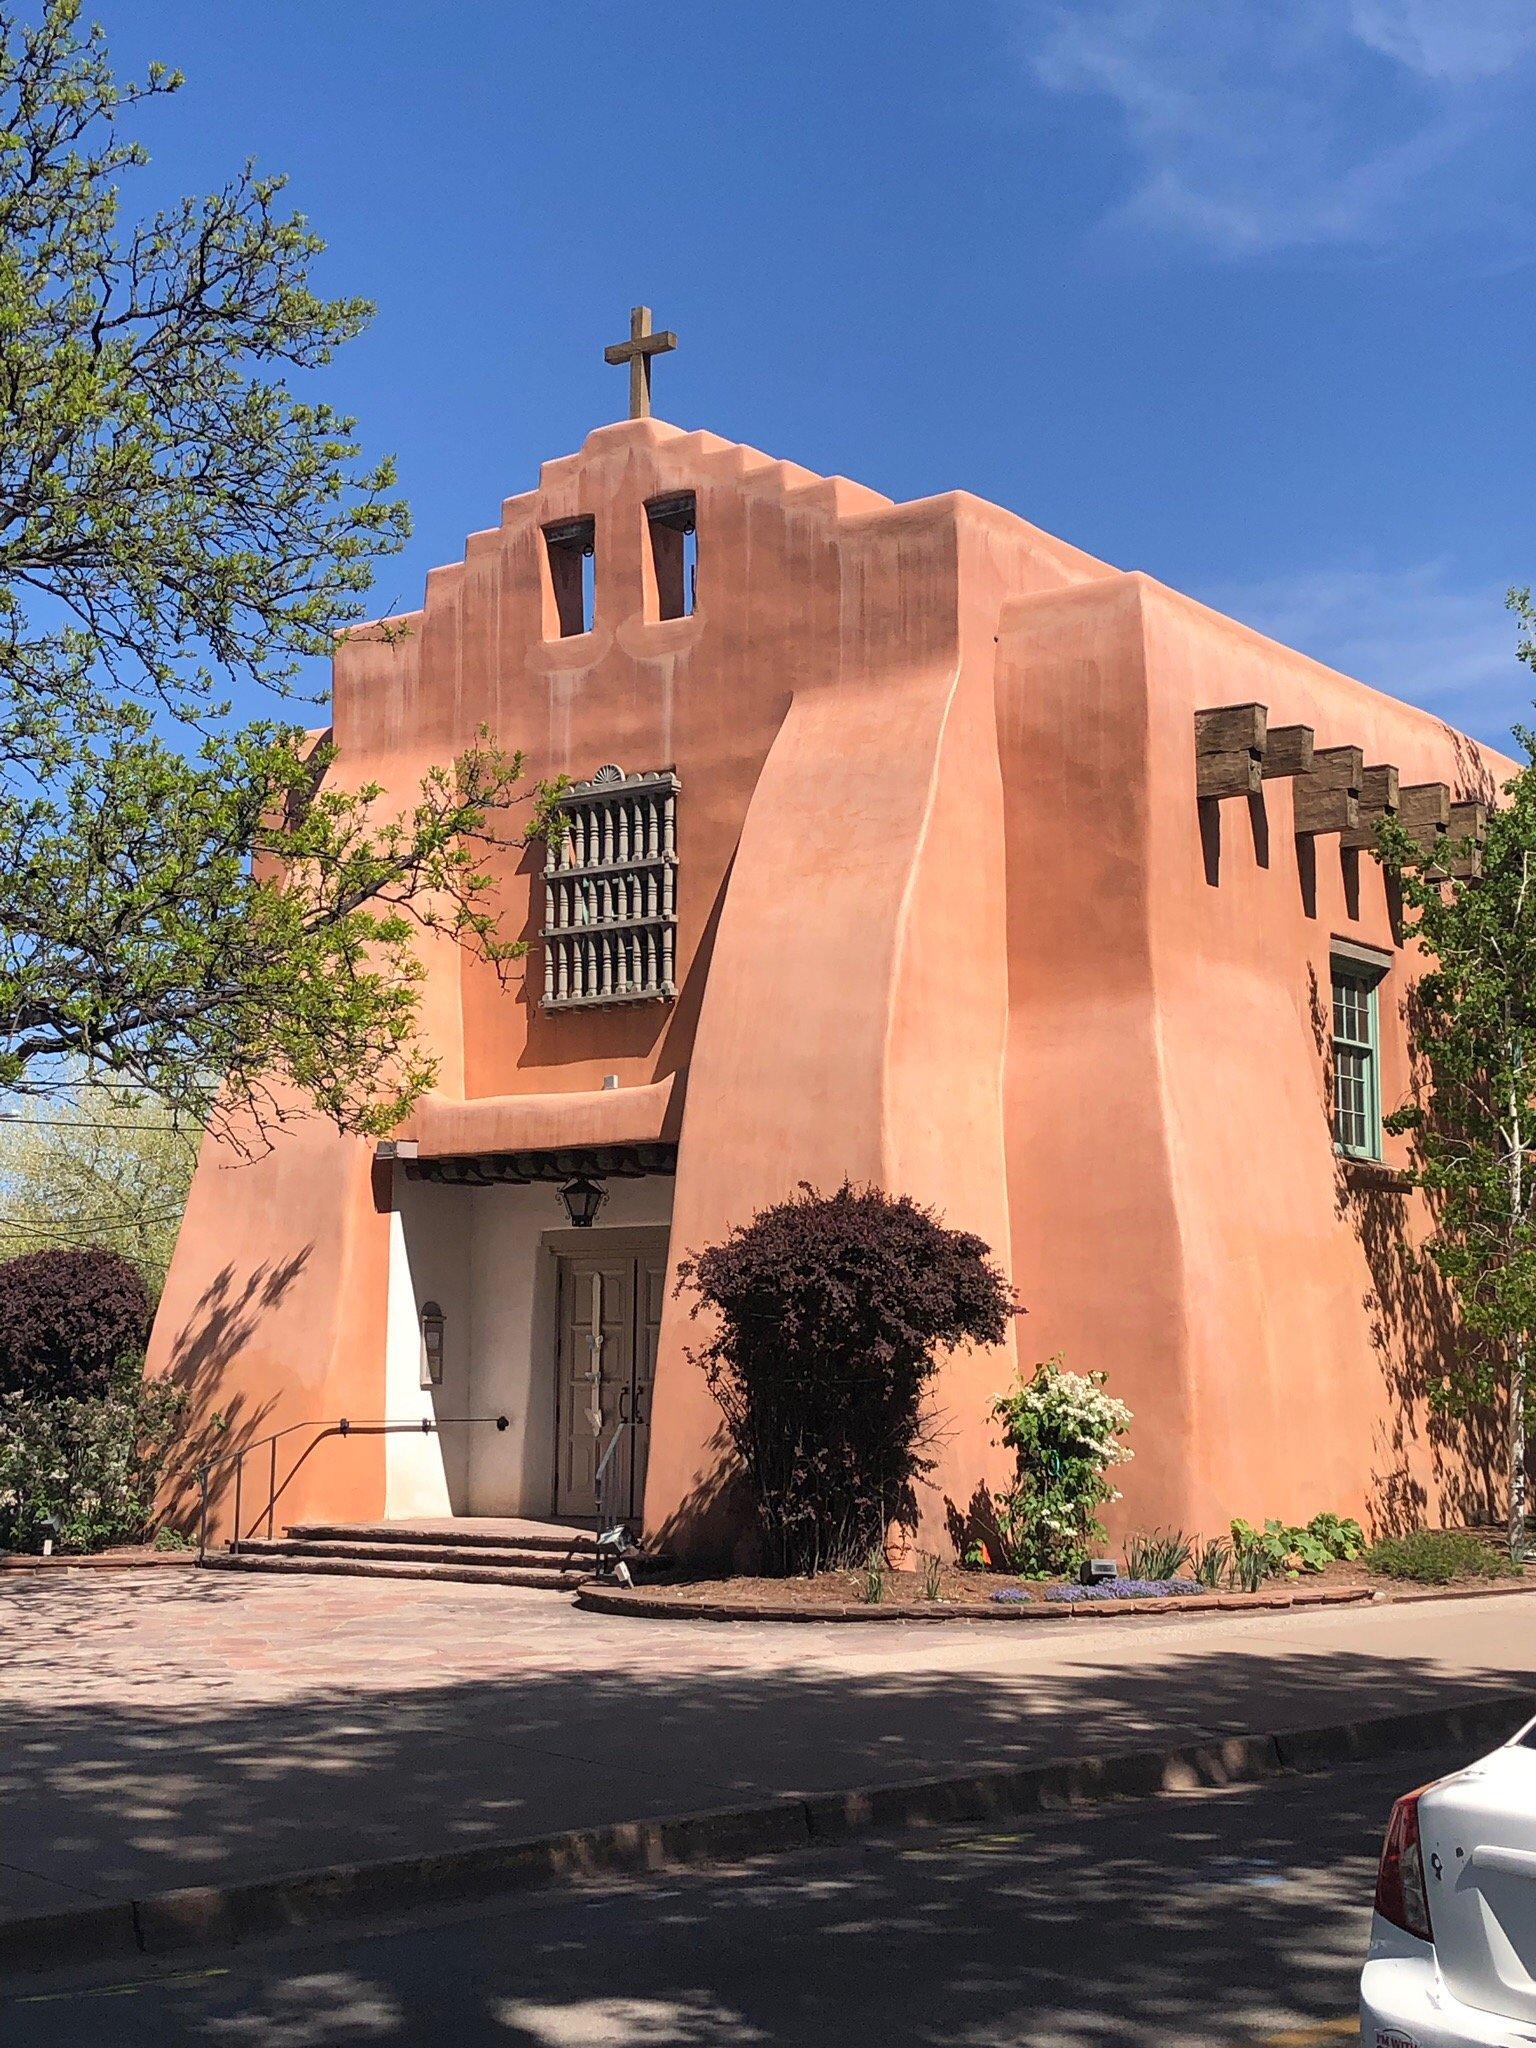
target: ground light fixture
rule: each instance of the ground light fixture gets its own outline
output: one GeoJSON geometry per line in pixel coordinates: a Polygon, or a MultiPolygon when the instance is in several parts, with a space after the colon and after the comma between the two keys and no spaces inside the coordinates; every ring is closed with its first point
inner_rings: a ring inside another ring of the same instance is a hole
{"type": "Polygon", "coordinates": [[[572,1226],[580,1229],[591,1228],[606,1198],[606,1190],[601,1184],[584,1175],[578,1175],[561,1188],[560,1197],[572,1226]]]}

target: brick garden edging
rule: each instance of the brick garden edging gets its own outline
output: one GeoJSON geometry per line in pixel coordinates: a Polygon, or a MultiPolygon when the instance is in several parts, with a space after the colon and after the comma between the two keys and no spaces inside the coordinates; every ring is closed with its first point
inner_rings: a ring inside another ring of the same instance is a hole
{"type": "Polygon", "coordinates": [[[1291,1771],[1328,1767],[1442,1741],[1479,1750],[1509,1738],[1531,1715],[1536,1703],[1528,1693],[1507,1691],[1431,1708],[1295,1731],[1210,1738],[1125,1754],[969,1770],[948,1776],[803,1797],[783,1796],[753,1808],[717,1810],[276,1876],[233,1884],[193,1887],[0,1923],[0,1973],[59,1971],[214,1948],[352,1918],[521,1893],[592,1875],[629,1875],[823,1845],[872,1830],[1017,1817],[1108,1799],[1255,1783],[1291,1771]]]}
{"type": "MultiPolygon", "coordinates": [[[[730,1621],[817,1623],[990,1621],[1024,1623],[1058,1623],[1081,1620],[1118,1620],[1136,1616],[1206,1614],[1359,1604],[1380,1598],[1375,1588],[1361,1587],[1119,1600],[989,1602],[857,1602],[825,1607],[676,1600],[641,1588],[617,1589],[590,1583],[577,1589],[576,1605],[584,1609],[647,1618],[678,1618],[730,1621]]],[[[1502,1590],[1536,1590],[1535,1586],[1502,1590]]]]}
{"type": "Polygon", "coordinates": [[[46,1557],[29,1553],[0,1552],[0,1572],[17,1571],[75,1569],[136,1569],[196,1565],[196,1549],[158,1551],[145,1546],[82,1554],[55,1553],[46,1557]]]}
{"type": "Polygon", "coordinates": [[[1307,1608],[1354,1604],[1483,1598],[1536,1593],[1536,1578],[1514,1583],[1496,1581],[1456,1587],[1428,1587],[1392,1581],[1380,1586],[1278,1590],[1261,1593],[1132,1600],[1094,1600],[1050,1602],[863,1603],[821,1607],[681,1601],[641,1588],[617,1589],[592,1582],[578,1588],[574,1604],[582,1609],[650,1619],[673,1618],[755,1622],[838,1623],[905,1621],[932,1623],[963,1621],[1059,1622],[1307,1608]]]}

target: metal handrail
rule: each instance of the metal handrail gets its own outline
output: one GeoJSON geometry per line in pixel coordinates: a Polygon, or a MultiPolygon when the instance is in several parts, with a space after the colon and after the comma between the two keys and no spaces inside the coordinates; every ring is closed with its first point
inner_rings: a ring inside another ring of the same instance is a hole
{"type": "Polygon", "coordinates": [[[507,1415],[423,1418],[412,1421],[366,1420],[305,1421],[291,1424],[266,1436],[205,1461],[194,1469],[200,1493],[197,1550],[199,1564],[206,1559],[210,1474],[233,1461],[235,1468],[233,1532],[228,1548],[238,1554],[241,1541],[244,1460],[265,1447],[270,1453],[269,1490],[265,1507],[253,1519],[253,1525],[265,1520],[267,1541],[272,1539],[276,1499],[280,1490],[277,1481],[277,1447],[282,1438],[306,1429],[316,1432],[309,1450],[328,1437],[404,1433],[430,1435],[447,1426],[473,1426],[493,1423],[499,1432],[509,1428],[507,1415]]]}
{"type": "MultiPolygon", "coordinates": [[[[608,1467],[625,1432],[637,1428],[640,1417],[621,1417],[599,1461],[594,1475],[594,1485],[597,1513],[597,1558],[599,1575],[604,1576],[614,1560],[605,1556],[604,1541],[610,1534],[605,1507],[605,1484],[608,1467]]],[[[627,1522],[618,1526],[618,1556],[622,1557],[628,1535],[627,1522]]],[[[563,1568],[568,1569],[575,1555],[577,1546],[574,1540],[566,1555],[563,1568]]]]}
{"type": "Polygon", "coordinates": [[[604,1505],[605,1493],[605,1480],[608,1466],[625,1432],[636,1427],[635,1420],[631,1418],[621,1418],[598,1464],[595,1475],[595,1488],[599,1537],[607,1531],[607,1519],[604,1505]]]}

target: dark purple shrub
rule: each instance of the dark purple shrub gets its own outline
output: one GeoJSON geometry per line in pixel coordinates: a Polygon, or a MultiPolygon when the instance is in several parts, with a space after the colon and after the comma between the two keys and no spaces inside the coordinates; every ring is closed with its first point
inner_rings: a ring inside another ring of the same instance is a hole
{"type": "Polygon", "coordinates": [[[924,1469],[924,1395],[942,1347],[1000,1343],[1018,1304],[981,1238],[948,1228],[913,1200],[847,1184],[825,1197],[808,1186],[683,1264],[680,1278],[718,1318],[715,1337],[694,1358],[704,1369],[754,1494],[769,1569],[792,1574],[860,1563],[913,1508],[912,1480],[924,1469]]]}
{"type": "Polygon", "coordinates": [[[90,1399],[110,1392],[117,1368],[137,1361],[147,1341],[152,1317],[152,1304],[138,1269],[119,1253],[100,1248],[45,1250],[0,1262],[0,1395],[14,1393],[30,1398],[90,1399]]]}

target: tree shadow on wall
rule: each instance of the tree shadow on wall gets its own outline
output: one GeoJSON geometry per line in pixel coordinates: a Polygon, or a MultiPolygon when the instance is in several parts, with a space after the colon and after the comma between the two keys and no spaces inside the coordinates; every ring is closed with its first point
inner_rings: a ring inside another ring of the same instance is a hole
{"type": "MultiPolygon", "coordinates": [[[[1453,1289],[1422,1247],[1436,1220],[1433,1191],[1411,1189],[1389,1170],[1353,1161],[1335,1152],[1335,1213],[1357,1237],[1371,1280],[1361,1300],[1389,1404],[1378,1440],[1378,1465],[1371,1478],[1371,1519],[1378,1532],[1395,1534],[1435,1524],[1481,1524],[1495,1519],[1501,1438],[1500,1419],[1491,1409],[1451,1417],[1436,1401],[1463,1342],[1453,1289]],[[1428,1454],[1430,1485],[1420,1476],[1413,1453],[1419,1443],[1428,1454]]],[[[1331,1106],[1334,1088],[1331,1021],[1316,974],[1309,966],[1309,1019],[1325,1073],[1322,1107],[1333,1145],[1331,1106]]],[[[1410,1047],[1417,1043],[1411,993],[1403,1005],[1410,1047]]],[[[1425,1085],[1425,1077],[1417,1060],[1411,1086],[1416,1095],[1425,1085]]]]}
{"type": "MultiPolygon", "coordinates": [[[[253,1443],[278,1402],[275,1394],[256,1404],[240,1390],[227,1391],[229,1371],[265,1316],[273,1313],[306,1270],[314,1247],[308,1246],[287,1259],[260,1264],[241,1279],[228,1263],[208,1283],[175,1342],[166,1376],[187,1394],[188,1427],[175,1446],[164,1493],[170,1517],[178,1526],[187,1527],[198,1508],[197,1468],[253,1443]]],[[[209,1490],[214,1501],[228,1486],[227,1469],[209,1490]]]]}
{"type": "Polygon", "coordinates": [[[1440,732],[1454,755],[1455,769],[1453,780],[1454,801],[1478,801],[1491,806],[1500,794],[1501,785],[1490,770],[1481,749],[1474,740],[1446,725],[1442,725],[1440,732]]]}
{"type": "Polygon", "coordinates": [[[946,1494],[943,1502],[947,1530],[957,1559],[963,1563],[975,1552],[983,1551],[994,1568],[1003,1568],[1007,1547],[1000,1530],[999,1511],[993,1489],[984,1481],[980,1480],[964,1508],[946,1494]]]}
{"type": "MultiPolygon", "coordinates": [[[[761,1531],[754,1488],[723,1420],[715,1429],[704,1450],[710,1467],[680,1504],[648,1539],[658,1551],[686,1554],[689,1568],[755,1575],[765,1570],[767,1550],[761,1531]]],[[[921,1417],[913,1472],[898,1501],[890,1526],[900,1534],[892,1538],[887,1555],[915,1539],[921,1517],[917,1489],[935,1469],[932,1454],[951,1432],[946,1411],[930,1407],[921,1417]]],[[[946,1497],[944,1505],[953,1526],[954,1506],[946,1497]]]]}
{"type": "Polygon", "coordinates": [[[756,1573],[762,1561],[755,1506],[750,1486],[722,1422],[715,1430],[704,1450],[708,1466],[673,1512],[648,1537],[648,1543],[661,1552],[686,1555],[690,1569],[756,1573]]]}

